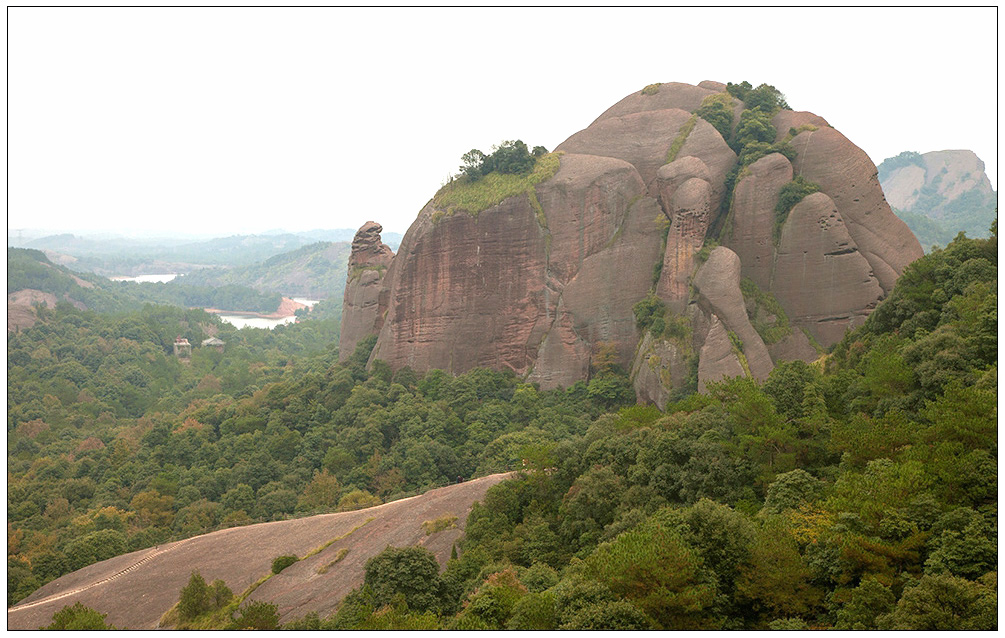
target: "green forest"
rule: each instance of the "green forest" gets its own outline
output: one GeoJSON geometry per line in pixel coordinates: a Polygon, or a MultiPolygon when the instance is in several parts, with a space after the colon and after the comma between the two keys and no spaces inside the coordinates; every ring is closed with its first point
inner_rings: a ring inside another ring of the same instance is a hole
{"type": "MultiPolygon", "coordinates": [[[[36,326],[8,335],[8,605],[56,577],[118,554],[230,526],[366,507],[467,478],[515,468],[518,477],[493,487],[469,515],[464,536],[443,574],[424,548],[391,548],[367,562],[365,586],[351,593],[332,617],[305,616],[284,626],[291,629],[996,629],[997,620],[997,225],[987,240],[959,237],[909,266],[890,297],[817,363],[781,363],[763,385],[740,377],[659,409],[636,404],[626,372],[600,356],[589,381],[546,393],[510,374],[479,369],[454,377],[436,369],[423,374],[367,361],[375,339],[365,340],[345,363],[339,363],[336,318],[264,330],[236,330],[203,312],[156,304],[98,314],[65,304],[40,312],[36,326]],[[178,334],[197,344],[211,334],[226,341],[224,350],[197,347],[187,362],[173,356],[170,345],[178,334]]],[[[275,608],[262,602],[237,608],[230,592],[193,576],[177,608],[196,626],[276,628],[275,608]]],[[[69,626],[67,610],[53,626],[69,626]]]]}
{"type": "Polygon", "coordinates": [[[283,297],[277,292],[261,292],[247,286],[228,283],[214,287],[209,285],[191,285],[178,278],[167,283],[138,285],[128,281],[112,281],[104,277],[88,273],[72,273],[67,268],[53,264],[42,251],[32,249],[8,248],[7,271],[8,294],[25,289],[39,290],[53,295],[62,300],[76,302],[92,310],[105,313],[135,311],[147,304],[157,304],[267,313],[276,312],[283,297]]]}

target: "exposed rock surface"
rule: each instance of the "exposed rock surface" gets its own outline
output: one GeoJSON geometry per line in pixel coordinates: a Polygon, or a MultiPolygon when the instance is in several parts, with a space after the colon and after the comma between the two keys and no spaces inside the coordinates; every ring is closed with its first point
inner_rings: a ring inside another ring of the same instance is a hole
{"type": "Polygon", "coordinates": [[[902,215],[925,246],[943,245],[962,230],[972,237],[985,237],[989,235],[989,228],[996,216],[997,196],[985,172],[985,164],[970,150],[944,150],[921,154],[907,153],[885,160],[880,166],[879,176],[887,201],[902,215]]]}
{"type": "Polygon", "coordinates": [[[820,343],[826,346],[838,342],[848,328],[860,325],[884,294],[868,262],[858,250],[833,200],[825,193],[815,193],[806,197],[792,209],[783,227],[779,246],[773,292],[786,309],[793,326],[807,328],[820,343]]]}
{"type": "Polygon", "coordinates": [[[692,386],[695,366],[704,381],[730,374],[765,379],[777,360],[815,358],[816,350],[802,329],[825,346],[835,341],[846,327],[859,323],[889,290],[906,265],[923,252],[886,203],[869,158],[820,117],[808,112],[780,111],[773,119],[780,141],[789,141],[796,154],[792,162],[779,153],[764,157],[742,171],[732,194],[731,224],[726,225],[721,205],[727,194],[727,177],[736,167],[737,157],[715,127],[692,114],[705,98],[723,92],[724,84],[708,81],[699,86],[665,83],[628,96],[560,145],[560,170],[529,193],[514,196],[474,215],[437,210],[432,201],[421,211],[380,282],[376,306],[360,304],[361,324],[380,330],[372,358],[385,360],[395,369],[408,365],[420,372],[436,367],[456,374],[478,366],[510,370],[545,388],[564,387],[589,378],[595,354],[613,344],[620,364],[631,371],[639,399],[664,405],[674,388],[692,386]],[[776,319],[742,296],[741,279],[748,276],[760,289],[757,300],[772,293],[790,318],[792,332],[769,348],[757,331],[776,319]],[[820,186],[821,193],[807,198],[790,213],[779,238],[773,236],[779,191],[798,174],[820,186]],[[639,332],[631,307],[652,292],[666,305],[666,331],[657,335],[639,332]],[[710,238],[727,245],[714,249],[696,274],[697,256],[710,238]],[[743,345],[740,353],[730,339],[731,331],[743,345]]]}
{"type": "Polygon", "coordinates": [[[40,304],[53,309],[58,301],[54,295],[37,290],[29,289],[25,289],[10,293],[7,297],[7,332],[12,332],[33,326],[37,320],[35,305],[40,304]]]}
{"type": "Polygon", "coordinates": [[[719,318],[726,329],[736,334],[742,342],[742,349],[752,376],[759,380],[765,380],[773,367],[769,353],[761,338],[755,330],[749,320],[740,286],[740,261],[736,254],[724,246],[720,246],[711,251],[707,262],[701,266],[694,278],[693,282],[702,302],[706,303],[712,312],[719,318]]]}
{"type": "Polygon", "coordinates": [[[664,253],[663,267],[656,291],[658,296],[676,313],[682,313],[688,302],[690,281],[695,265],[695,256],[703,244],[712,212],[712,195],[709,181],[693,176],[675,189],[664,209],[671,220],[664,253]]]}
{"type": "Polygon", "coordinates": [[[791,142],[797,154],[793,164],[795,173],[819,185],[839,209],[849,234],[871,267],[884,292],[888,295],[905,266],[924,255],[920,244],[904,223],[892,211],[886,202],[877,178],[877,170],[866,154],[835,129],[824,127],[816,130],[800,132],[791,142]]]}
{"type": "Polygon", "coordinates": [[[741,264],[741,275],[751,279],[764,290],[770,290],[774,259],[773,231],[779,192],[783,186],[793,179],[792,164],[783,155],[775,153],[761,158],[748,167],[748,174],[737,182],[733,197],[731,227],[727,229],[724,244],[730,247],[739,257],[741,264]]]}
{"type": "Polygon", "coordinates": [[[691,119],[691,113],[681,109],[673,108],[661,110],[648,110],[601,118],[588,128],[575,134],[555,149],[561,152],[599,155],[621,159],[635,166],[647,186],[654,180],[658,169],[666,162],[668,153],[681,127],[691,119]]]}
{"type": "Polygon", "coordinates": [[[359,341],[380,330],[387,304],[380,304],[380,284],[393,258],[392,249],[381,242],[382,225],[368,220],[357,232],[353,239],[343,300],[342,319],[340,330],[340,359],[344,361],[351,355],[359,341]]]}
{"type": "Polygon", "coordinates": [[[637,340],[632,307],[649,289],[653,263],[659,258],[658,208],[632,165],[614,158],[566,154],[556,175],[535,190],[545,218],[539,219],[527,195],[515,196],[474,216],[461,212],[434,220],[435,208],[429,203],[405,237],[389,272],[386,290],[391,304],[372,357],[386,360],[395,368],[407,365],[419,370],[440,368],[457,374],[477,366],[512,370],[548,388],[568,385],[588,375],[591,357],[600,344],[614,343],[622,365],[629,368],[637,340]]]}
{"type": "Polygon", "coordinates": [[[745,372],[730,338],[724,324],[713,314],[711,327],[707,335],[699,357],[698,380],[698,390],[704,392],[708,383],[733,377],[744,376],[745,372]]]}
{"type": "Polygon", "coordinates": [[[671,82],[673,83],[661,83],[627,96],[602,114],[592,123],[590,128],[605,119],[643,112],[670,109],[680,109],[689,113],[700,107],[703,99],[708,96],[725,90],[725,85],[719,90],[690,85],[683,83],[671,82]]]}
{"type": "Polygon", "coordinates": [[[420,545],[434,553],[442,569],[450,555],[453,544],[461,535],[473,502],[483,499],[488,488],[507,478],[508,474],[496,474],[437,489],[421,495],[361,510],[231,528],[119,556],[84,567],[47,584],[7,611],[8,630],[31,630],[50,623],[54,613],[77,602],[108,615],[106,621],[119,628],[155,630],[162,616],[175,604],[192,571],[197,569],[208,582],[219,578],[238,594],[270,572],[272,559],[283,554],[306,557],[257,588],[250,598],[276,603],[281,622],[289,622],[315,610],[323,618],[334,611],[343,597],[353,588],[362,585],[366,561],[390,545],[400,547],[420,545]],[[456,527],[428,535],[421,523],[456,515],[456,527]],[[344,549],[344,560],[336,560],[344,549]]]}

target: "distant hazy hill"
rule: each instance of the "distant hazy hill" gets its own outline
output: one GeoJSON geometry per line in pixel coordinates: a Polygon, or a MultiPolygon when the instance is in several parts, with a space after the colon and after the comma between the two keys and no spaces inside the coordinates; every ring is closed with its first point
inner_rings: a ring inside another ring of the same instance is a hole
{"type": "Polygon", "coordinates": [[[215,307],[241,311],[274,312],[281,301],[280,294],[250,289],[250,287],[230,284],[214,287],[172,282],[167,284],[136,284],[128,282],[114,282],[92,273],[73,273],[64,266],[52,263],[40,250],[8,248],[7,258],[8,331],[33,325],[37,316],[35,305],[40,303],[52,308],[57,302],[66,301],[79,308],[103,312],[126,312],[136,310],[148,303],[164,304],[185,307],[215,307]]]}
{"type": "MultiPolygon", "coordinates": [[[[46,251],[53,261],[67,265],[76,271],[91,271],[104,276],[148,274],[170,272],[188,272],[199,266],[245,266],[319,242],[351,241],[356,230],[336,229],[292,233],[276,231],[258,235],[236,235],[197,241],[169,237],[157,238],[138,238],[118,236],[81,236],[70,234],[53,235],[26,241],[22,247],[46,251]]],[[[395,248],[402,237],[399,233],[388,233],[387,242],[395,248]]]]}
{"type": "Polygon", "coordinates": [[[246,286],[265,292],[276,292],[284,295],[321,299],[337,298],[340,303],[346,280],[348,259],[351,249],[350,242],[317,242],[292,251],[273,256],[263,261],[249,265],[230,268],[209,268],[198,270],[184,277],[184,282],[194,285],[219,286],[230,284],[246,286]]]}
{"type": "Polygon", "coordinates": [[[996,216],[997,196],[985,172],[985,164],[970,150],[945,150],[922,154],[908,151],[883,161],[878,168],[880,181],[888,202],[914,233],[926,250],[933,245],[945,245],[960,231],[966,232],[969,237],[988,237],[991,223],[996,216]]]}

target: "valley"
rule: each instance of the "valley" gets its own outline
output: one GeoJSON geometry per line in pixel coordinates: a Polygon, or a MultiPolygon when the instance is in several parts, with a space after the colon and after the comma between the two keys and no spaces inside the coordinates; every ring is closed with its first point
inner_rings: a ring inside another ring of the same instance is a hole
{"type": "Polygon", "coordinates": [[[973,167],[948,169],[946,154],[909,155],[881,168],[822,116],[794,109],[774,85],[705,81],[653,83],[633,91],[550,151],[515,139],[463,154],[461,168],[424,204],[404,236],[368,220],[357,229],[138,244],[61,234],[8,246],[8,627],[353,630],[989,630],[997,628],[997,211],[981,235],[958,235],[928,253],[890,203],[919,198],[940,221],[951,217],[963,183],[983,184],[973,167]],[[223,316],[292,321],[268,330],[238,329],[223,316]],[[108,274],[138,276],[182,273],[165,283],[112,282],[108,274]]]}

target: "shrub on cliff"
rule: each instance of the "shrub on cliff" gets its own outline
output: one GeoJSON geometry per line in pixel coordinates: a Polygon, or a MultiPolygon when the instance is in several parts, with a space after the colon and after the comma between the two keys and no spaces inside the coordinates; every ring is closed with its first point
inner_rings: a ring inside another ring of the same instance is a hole
{"type": "Polygon", "coordinates": [[[733,121],[733,114],[732,101],[728,94],[715,94],[704,98],[699,109],[693,113],[703,119],[713,126],[720,134],[724,139],[728,139],[731,133],[733,121]]]}
{"type": "Polygon", "coordinates": [[[442,579],[439,574],[439,567],[435,557],[429,550],[421,547],[407,547],[403,548],[387,547],[384,551],[368,560],[365,566],[364,584],[372,592],[374,608],[379,608],[391,603],[396,596],[402,596],[409,609],[415,611],[437,610],[441,604],[442,579]]]}
{"type": "Polygon", "coordinates": [[[292,555],[283,555],[275,558],[272,563],[271,570],[273,574],[277,574],[293,564],[299,561],[299,557],[292,555]]]}
{"type": "Polygon", "coordinates": [[[496,172],[504,174],[522,174],[530,172],[534,167],[537,158],[548,152],[543,146],[537,146],[531,152],[522,140],[508,140],[493,147],[493,152],[487,155],[477,149],[473,149],[462,156],[463,165],[459,168],[467,178],[473,181],[492,172],[496,172]]]}
{"type": "MultiPolygon", "coordinates": [[[[445,214],[452,214],[458,210],[463,210],[474,216],[510,197],[525,193],[531,198],[531,202],[539,214],[539,219],[543,219],[543,214],[534,194],[534,186],[550,178],[558,171],[560,164],[559,153],[547,153],[543,147],[536,147],[532,156],[533,162],[530,169],[522,172],[508,172],[497,170],[482,172],[483,166],[477,170],[472,166],[470,175],[466,170],[464,176],[445,185],[433,198],[433,203],[437,210],[433,218],[435,222],[445,214]]],[[[512,165],[519,165],[520,161],[514,162],[507,160],[512,165]]],[[[470,151],[465,157],[471,156],[476,151],[470,151]]]]}
{"type": "Polygon", "coordinates": [[[110,630],[115,628],[104,621],[107,614],[102,614],[77,602],[72,606],[65,606],[53,615],[51,624],[39,629],[48,630],[110,630]]]}

